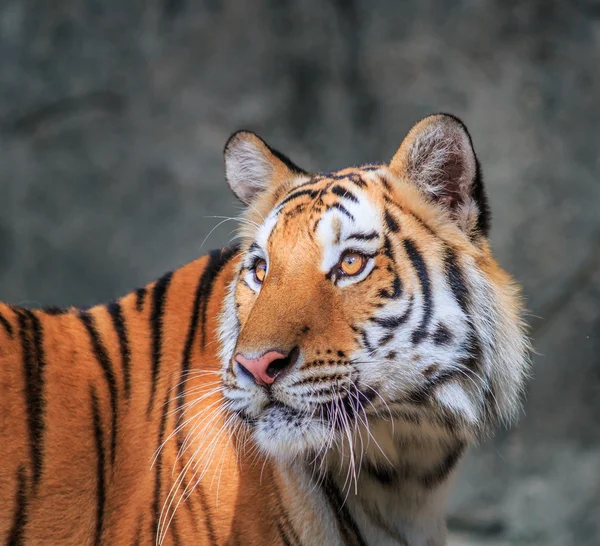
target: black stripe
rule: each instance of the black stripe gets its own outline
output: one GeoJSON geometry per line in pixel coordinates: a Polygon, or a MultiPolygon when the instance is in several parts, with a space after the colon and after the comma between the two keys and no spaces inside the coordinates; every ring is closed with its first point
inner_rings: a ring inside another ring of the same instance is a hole
{"type": "Polygon", "coordinates": [[[19,332],[23,354],[24,375],[26,384],[26,400],[28,416],[29,435],[32,466],[32,486],[35,491],[41,477],[43,467],[44,427],[45,402],[43,395],[45,359],[43,350],[42,329],[40,321],[31,311],[21,308],[18,312],[19,332]]]}
{"type": "Polygon", "coordinates": [[[172,279],[173,273],[169,272],[158,280],[155,285],[152,296],[152,307],[150,315],[151,343],[151,357],[152,361],[151,390],[147,413],[149,415],[153,408],[158,379],[160,374],[160,367],[162,350],[163,317],[167,291],[172,279]]]}
{"type": "Polygon", "coordinates": [[[141,540],[143,521],[143,513],[140,513],[137,520],[137,526],[133,546],[141,546],[141,540]]]}
{"type": "MultiPolygon", "coordinates": [[[[163,448],[162,446],[164,439],[166,424],[166,420],[170,401],[169,396],[169,390],[167,389],[164,401],[159,427],[157,443],[157,455],[155,465],[155,473],[154,496],[152,505],[153,515],[153,522],[152,526],[153,532],[153,541],[157,541],[158,537],[158,527],[160,515],[160,502],[162,483],[162,466],[163,448]]],[[[170,514],[166,514],[167,519],[170,514]]]]}
{"type": "MultiPolygon", "coordinates": [[[[182,408],[185,401],[184,391],[187,378],[187,373],[190,368],[192,348],[196,337],[200,315],[202,315],[202,347],[205,343],[206,333],[206,318],[207,306],[210,296],[213,284],[216,277],[227,262],[238,249],[235,247],[224,252],[220,250],[213,251],[209,254],[208,261],[203,271],[197,286],[194,299],[191,318],[182,355],[181,372],[179,380],[177,396],[177,405],[178,425],[182,417],[182,408]]],[[[182,443],[181,436],[184,431],[180,431],[178,438],[179,449],[182,443]]]]}
{"type": "Polygon", "coordinates": [[[212,520],[213,516],[208,503],[204,490],[201,483],[198,483],[194,490],[194,493],[197,494],[199,499],[202,506],[202,512],[207,530],[209,540],[211,546],[217,546],[218,543],[216,537],[214,526],[212,520]]]}
{"type": "MultiPolygon", "coordinates": [[[[483,386],[485,403],[484,410],[487,415],[485,415],[487,422],[496,422],[499,417],[497,403],[497,397],[495,393],[496,389],[494,383],[483,386]]],[[[525,393],[521,392],[520,394],[521,398],[519,399],[524,399],[525,393]]]]}
{"type": "Polygon", "coordinates": [[[96,525],[94,545],[100,546],[102,543],[105,503],[105,456],[103,432],[98,399],[94,386],[90,386],[92,419],[93,424],[97,463],[97,491],[96,500],[97,504],[96,519],[96,525]]]}
{"type": "Polygon", "coordinates": [[[395,329],[402,325],[406,323],[410,316],[412,312],[414,299],[411,296],[408,306],[406,310],[403,314],[399,316],[383,317],[371,317],[370,321],[376,324],[385,328],[391,329],[395,329]]]}
{"type": "Polygon", "coordinates": [[[238,529],[237,524],[235,518],[232,523],[232,528],[231,533],[230,542],[228,546],[242,546],[242,543],[240,531],[238,529]]]}
{"type": "Polygon", "coordinates": [[[295,191],[286,197],[279,203],[278,202],[277,208],[280,209],[284,207],[287,203],[300,197],[304,195],[308,195],[312,198],[318,197],[319,191],[317,190],[303,189],[305,190],[301,190],[295,191]]]}
{"type": "Polygon", "coordinates": [[[115,463],[118,420],[117,395],[117,382],[111,362],[105,347],[96,328],[94,318],[89,312],[85,311],[79,314],[80,318],[86,329],[89,335],[93,351],[96,358],[102,369],[109,391],[111,411],[112,415],[111,422],[111,464],[115,463]]]}
{"type": "Polygon", "coordinates": [[[0,322],[6,331],[8,335],[12,338],[13,336],[13,329],[12,325],[0,311],[0,322]]]}
{"type": "Polygon", "coordinates": [[[237,246],[211,252],[209,261],[203,274],[201,280],[201,289],[202,294],[201,311],[201,346],[205,349],[206,341],[206,332],[207,322],[206,318],[208,306],[214,282],[222,269],[237,253],[239,249],[237,246]]]}
{"type": "Polygon", "coordinates": [[[447,454],[441,462],[432,469],[419,477],[420,483],[425,487],[430,489],[437,486],[447,479],[449,475],[455,467],[465,449],[465,445],[463,442],[459,442],[456,447],[447,454]]]}
{"type": "Polygon", "coordinates": [[[367,546],[366,542],[363,538],[357,525],[348,509],[331,477],[327,474],[323,480],[322,486],[326,497],[331,507],[333,513],[337,521],[339,530],[346,546],[354,545],[359,546],[367,546]]]}
{"type": "Polygon", "coordinates": [[[344,206],[339,203],[333,203],[327,207],[327,210],[334,209],[336,209],[353,221],[355,221],[354,217],[344,206]]]}
{"type": "Polygon", "coordinates": [[[383,336],[380,340],[379,342],[379,346],[383,346],[390,342],[395,337],[395,333],[393,332],[389,332],[383,336]]]}
{"type": "Polygon", "coordinates": [[[386,464],[376,463],[372,463],[365,459],[363,462],[363,469],[374,479],[384,486],[390,486],[398,483],[399,477],[396,469],[386,464]]]}
{"type": "Polygon", "coordinates": [[[372,345],[368,337],[368,335],[365,329],[361,329],[360,332],[361,337],[363,345],[368,352],[372,355],[375,354],[376,350],[372,345]]]}
{"type": "Polygon", "coordinates": [[[474,371],[477,371],[480,365],[482,356],[482,347],[470,317],[469,306],[469,293],[463,272],[458,262],[458,257],[455,250],[447,247],[444,258],[444,264],[447,281],[450,288],[455,298],[461,309],[467,316],[467,320],[470,330],[464,349],[468,356],[461,361],[461,364],[474,371]]]}
{"type": "Polygon", "coordinates": [[[19,467],[17,474],[17,486],[15,498],[15,506],[12,526],[6,542],[7,546],[21,546],[24,544],[23,539],[23,534],[25,526],[27,522],[27,511],[26,486],[26,470],[24,465],[19,467]]]}
{"type": "MultiPolygon", "coordinates": [[[[214,280],[222,268],[239,248],[233,247],[225,252],[218,250],[209,253],[208,262],[203,271],[197,286],[194,299],[191,318],[182,355],[181,371],[178,384],[177,395],[177,427],[181,422],[183,415],[183,406],[185,402],[185,395],[184,391],[187,380],[187,373],[190,369],[191,357],[194,342],[196,338],[199,320],[202,312],[202,345],[205,345],[206,328],[205,324],[208,301],[214,280]]],[[[183,442],[182,437],[184,432],[181,428],[177,436],[178,449],[181,449],[183,442]]],[[[182,483],[185,491],[185,475],[182,483]]],[[[183,464],[183,457],[180,462],[183,464]]]]}
{"type": "MultiPolygon", "coordinates": [[[[354,173],[349,176],[348,177],[349,180],[357,186],[361,188],[365,188],[368,186],[367,184],[362,177],[362,176],[356,173],[354,173]]],[[[343,178],[345,177],[340,177],[343,178]]]]}
{"type": "Polygon", "coordinates": [[[387,192],[390,193],[392,192],[392,187],[390,183],[387,178],[383,175],[379,175],[379,178],[382,184],[387,192]]]}
{"type": "Polygon", "coordinates": [[[398,223],[390,213],[388,209],[386,208],[384,213],[384,217],[386,225],[389,231],[393,233],[396,233],[400,231],[400,228],[398,223]]]}
{"type": "Polygon", "coordinates": [[[276,481],[274,484],[274,490],[278,506],[281,513],[278,525],[279,530],[286,544],[290,543],[294,546],[301,546],[301,541],[292,524],[289,517],[288,511],[284,508],[284,504],[281,495],[279,486],[276,481]]]}
{"type": "Polygon", "coordinates": [[[293,545],[298,546],[302,546],[300,538],[296,532],[290,520],[288,512],[283,508],[283,505],[280,501],[279,505],[282,512],[283,526],[283,530],[285,531],[286,535],[293,545]]]}
{"type": "Polygon", "coordinates": [[[286,532],[281,522],[278,521],[277,524],[278,531],[282,542],[285,546],[294,546],[288,537],[286,532]]]}
{"type": "Polygon", "coordinates": [[[169,527],[169,531],[170,531],[173,537],[173,546],[181,546],[181,540],[179,535],[177,519],[177,514],[176,510],[173,514],[169,527]]]}
{"type": "Polygon", "coordinates": [[[419,386],[409,394],[408,399],[409,402],[415,404],[426,404],[431,401],[435,390],[440,386],[449,382],[455,379],[459,379],[463,377],[462,372],[458,369],[449,369],[441,372],[429,379],[419,386]]]}
{"type": "Polygon", "coordinates": [[[463,348],[467,355],[467,356],[460,361],[462,365],[473,371],[478,371],[482,358],[482,350],[481,343],[470,320],[469,323],[470,330],[463,348]]]}
{"type": "Polygon", "coordinates": [[[458,263],[456,252],[448,247],[445,253],[444,262],[447,281],[459,305],[464,313],[468,314],[468,305],[469,293],[467,288],[462,270],[458,263]]]}
{"type": "Polygon", "coordinates": [[[439,236],[423,219],[418,216],[413,212],[404,208],[399,204],[388,196],[384,194],[384,201],[388,204],[400,211],[404,215],[408,215],[424,229],[431,235],[445,243],[446,241],[439,236]]]}
{"type": "Polygon", "coordinates": [[[381,251],[380,252],[385,256],[389,258],[395,266],[395,264],[394,253],[392,247],[391,241],[387,234],[384,237],[383,246],[381,251]]]}
{"type": "Polygon", "coordinates": [[[385,532],[388,536],[392,538],[397,546],[410,546],[405,536],[400,533],[386,522],[376,505],[371,504],[359,499],[360,504],[367,517],[370,519],[372,524],[377,526],[385,532]]]}
{"type": "Polygon", "coordinates": [[[404,239],[403,244],[406,252],[418,276],[423,297],[423,316],[420,324],[413,333],[412,338],[413,343],[418,343],[424,339],[428,334],[427,329],[433,314],[433,303],[430,279],[426,264],[422,255],[411,239],[404,239]]]}
{"type": "MultiPolygon", "coordinates": [[[[185,397],[184,390],[188,379],[187,374],[190,368],[191,354],[194,340],[196,336],[197,328],[199,320],[201,299],[204,286],[203,280],[206,272],[206,267],[201,276],[197,286],[192,309],[192,313],[187,335],[183,351],[180,374],[177,392],[177,425],[179,425],[183,416],[182,408],[185,401],[185,397]]],[[[181,448],[182,442],[182,436],[184,431],[180,430],[178,437],[178,447],[181,448]]],[[[213,259],[211,254],[209,260],[213,259]]]]}
{"type": "Polygon", "coordinates": [[[380,289],[378,293],[379,297],[390,299],[397,299],[401,297],[402,293],[402,283],[400,278],[394,271],[394,278],[392,282],[391,290],[385,289],[380,289]]]}
{"type": "Polygon", "coordinates": [[[372,240],[380,237],[379,233],[375,231],[372,231],[368,233],[357,232],[350,235],[346,238],[347,240],[351,239],[362,240],[372,240]]]}
{"type": "Polygon", "coordinates": [[[125,398],[129,401],[131,390],[131,355],[125,322],[122,307],[119,302],[112,302],[107,305],[107,310],[111,317],[113,325],[118,337],[124,377],[124,388],[125,398]]]}
{"type": "Polygon", "coordinates": [[[359,201],[358,199],[353,193],[346,189],[338,185],[336,185],[331,188],[332,193],[342,198],[345,198],[356,203],[360,202],[359,201]]]}
{"type": "Polygon", "coordinates": [[[440,322],[434,332],[432,337],[434,344],[438,345],[445,345],[449,344],[452,340],[453,336],[448,327],[441,323],[440,322]]]}
{"type": "Polygon", "coordinates": [[[40,435],[38,439],[38,448],[40,455],[40,466],[38,480],[34,480],[34,488],[41,476],[43,461],[45,421],[45,412],[46,404],[44,396],[44,387],[45,381],[44,372],[46,365],[43,335],[43,328],[40,320],[30,311],[25,311],[28,313],[32,328],[33,343],[35,356],[35,361],[37,364],[37,396],[39,411],[37,418],[40,435]]]}
{"type": "Polygon", "coordinates": [[[47,314],[56,316],[59,315],[66,314],[70,311],[69,310],[68,308],[64,308],[53,306],[49,306],[51,307],[46,307],[42,309],[43,312],[47,314]]]}
{"type": "Polygon", "coordinates": [[[144,302],[147,291],[148,290],[144,287],[143,287],[136,290],[136,310],[140,313],[143,309],[144,302]]]}

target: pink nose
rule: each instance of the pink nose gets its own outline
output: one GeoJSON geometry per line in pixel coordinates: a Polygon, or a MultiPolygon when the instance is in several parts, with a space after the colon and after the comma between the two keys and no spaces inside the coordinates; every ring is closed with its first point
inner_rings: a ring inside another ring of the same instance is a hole
{"type": "Polygon", "coordinates": [[[287,361],[286,356],[276,351],[270,351],[256,359],[248,358],[239,353],[234,357],[237,363],[255,378],[256,383],[264,386],[272,384],[280,373],[287,365],[287,361]]]}

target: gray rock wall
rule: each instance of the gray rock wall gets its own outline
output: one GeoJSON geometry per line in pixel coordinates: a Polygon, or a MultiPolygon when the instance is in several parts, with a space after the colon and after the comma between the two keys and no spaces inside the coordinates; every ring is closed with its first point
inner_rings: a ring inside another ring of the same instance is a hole
{"type": "Polygon", "coordinates": [[[117,296],[229,240],[235,222],[227,221],[201,243],[222,216],[235,216],[240,210],[222,180],[221,148],[229,134],[240,127],[252,128],[307,169],[324,170],[390,158],[413,122],[433,111],[449,111],[466,120],[484,168],[494,216],[493,244],[500,261],[524,284],[537,353],[525,416],[520,425],[473,452],[466,461],[451,503],[452,544],[588,546],[600,544],[600,3],[592,0],[576,2],[553,0],[456,2],[360,0],[317,1],[263,0],[224,2],[220,0],[5,0],[0,3],[0,300],[29,305],[59,304],[88,305],[117,296]]]}

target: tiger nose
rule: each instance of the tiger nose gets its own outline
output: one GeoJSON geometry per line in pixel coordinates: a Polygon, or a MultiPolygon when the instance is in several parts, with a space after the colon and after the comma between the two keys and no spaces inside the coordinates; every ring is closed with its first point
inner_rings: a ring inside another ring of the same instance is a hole
{"type": "Polygon", "coordinates": [[[283,372],[291,367],[297,358],[298,350],[296,347],[287,356],[278,351],[273,350],[269,351],[257,358],[248,358],[239,352],[235,357],[235,360],[239,366],[242,373],[253,376],[256,383],[263,386],[271,385],[283,372]]]}

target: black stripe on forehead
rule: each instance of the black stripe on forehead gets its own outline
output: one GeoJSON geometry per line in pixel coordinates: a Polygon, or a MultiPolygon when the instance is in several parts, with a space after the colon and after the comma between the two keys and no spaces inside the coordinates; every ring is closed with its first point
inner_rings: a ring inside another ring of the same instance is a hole
{"type": "Polygon", "coordinates": [[[346,239],[353,239],[367,241],[379,238],[381,236],[380,235],[377,231],[373,230],[373,231],[367,233],[361,232],[356,232],[351,234],[346,237],[346,239]]]}
{"type": "Polygon", "coordinates": [[[351,175],[348,178],[352,183],[359,187],[364,189],[368,186],[360,174],[355,173],[351,175]]]}
{"type": "Polygon", "coordinates": [[[284,198],[277,206],[280,211],[287,203],[288,203],[302,196],[307,195],[313,199],[317,197],[320,193],[318,190],[304,189],[302,190],[295,191],[284,198]]]}
{"type": "Polygon", "coordinates": [[[363,178],[360,172],[351,172],[347,173],[321,173],[314,176],[315,180],[322,181],[322,180],[339,181],[347,180],[352,183],[362,188],[366,188],[367,184],[363,178]]]}
{"type": "Polygon", "coordinates": [[[355,221],[355,218],[342,204],[338,203],[333,203],[327,207],[327,210],[334,209],[336,209],[349,218],[350,220],[355,221]]]}
{"type": "Polygon", "coordinates": [[[353,193],[339,185],[336,185],[331,188],[331,192],[336,195],[342,198],[347,199],[353,202],[358,203],[359,201],[357,197],[353,193]]]}

